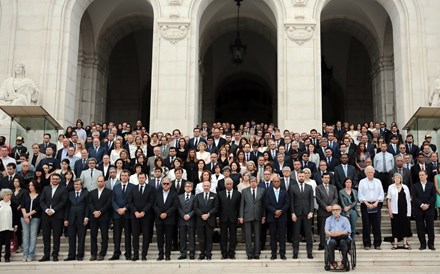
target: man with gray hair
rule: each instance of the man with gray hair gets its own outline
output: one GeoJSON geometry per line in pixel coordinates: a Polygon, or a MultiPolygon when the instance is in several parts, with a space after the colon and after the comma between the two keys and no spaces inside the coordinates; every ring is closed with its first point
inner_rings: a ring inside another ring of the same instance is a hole
{"type": "Polygon", "coordinates": [[[384,193],[380,179],[374,178],[375,170],[372,165],[365,167],[366,178],[362,179],[359,183],[358,197],[361,204],[361,210],[363,229],[363,243],[365,251],[371,249],[371,239],[370,232],[372,226],[374,237],[374,248],[380,250],[381,248],[381,210],[384,197],[384,193]]]}

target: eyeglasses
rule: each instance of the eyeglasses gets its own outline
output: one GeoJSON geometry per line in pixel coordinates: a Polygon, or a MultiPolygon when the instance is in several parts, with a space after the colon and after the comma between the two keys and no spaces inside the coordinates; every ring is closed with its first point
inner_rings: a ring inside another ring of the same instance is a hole
{"type": "Polygon", "coordinates": [[[341,209],[339,208],[337,209],[332,209],[332,211],[341,211],[341,209]]]}
{"type": "Polygon", "coordinates": [[[170,185],[170,183],[163,183],[163,185],[170,185]]]}

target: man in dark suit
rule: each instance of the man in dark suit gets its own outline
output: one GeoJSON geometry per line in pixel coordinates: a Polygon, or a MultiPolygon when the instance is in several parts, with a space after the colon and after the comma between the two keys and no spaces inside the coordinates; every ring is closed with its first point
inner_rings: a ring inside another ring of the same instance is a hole
{"type": "Polygon", "coordinates": [[[67,190],[61,183],[61,176],[55,173],[50,176],[51,185],[45,187],[40,195],[40,205],[43,213],[41,223],[43,233],[44,251],[44,256],[38,261],[49,261],[50,257],[51,230],[53,234],[53,261],[58,261],[60,243],[60,239],[63,229],[64,212],[67,199],[67,190]]]}
{"type": "Polygon", "coordinates": [[[117,172],[115,167],[111,167],[109,170],[109,177],[105,184],[105,187],[108,189],[113,190],[116,185],[120,183],[121,183],[119,179],[117,179],[117,172]]]}
{"type": "Polygon", "coordinates": [[[306,246],[308,257],[309,259],[313,259],[312,251],[313,247],[313,237],[311,228],[312,224],[314,208],[314,203],[313,190],[311,186],[304,183],[305,177],[304,173],[301,170],[298,174],[298,184],[291,187],[289,191],[291,214],[292,221],[294,222],[294,229],[293,252],[293,259],[298,259],[299,243],[301,230],[301,226],[305,227],[304,228],[306,240],[306,246]]]}
{"type": "Polygon", "coordinates": [[[113,231],[114,247],[114,251],[113,256],[108,260],[119,260],[121,253],[120,247],[122,235],[122,230],[124,230],[125,242],[125,256],[126,260],[131,260],[131,229],[130,214],[128,204],[128,192],[129,194],[134,186],[128,182],[129,178],[129,170],[123,170],[120,175],[121,183],[115,186],[113,190],[112,202],[113,216],[113,223],[114,227],[113,231]]]}
{"type": "Polygon", "coordinates": [[[21,180],[21,178],[16,172],[16,164],[12,162],[6,165],[6,176],[4,176],[1,178],[1,182],[0,189],[4,188],[8,188],[14,191],[15,189],[15,185],[14,187],[13,182],[16,177],[20,177],[21,180]]]}
{"type": "Polygon", "coordinates": [[[291,167],[290,166],[285,160],[285,154],[283,153],[278,152],[277,157],[273,164],[274,170],[274,172],[278,174],[280,176],[282,176],[282,171],[283,167],[287,166],[291,167]]]}
{"type": "Polygon", "coordinates": [[[147,256],[149,247],[150,236],[153,232],[151,229],[151,224],[154,220],[151,211],[154,205],[156,189],[146,183],[146,175],[142,172],[137,175],[138,179],[139,185],[132,187],[132,190],[128,194],[128,205],[130,212],[130,214],[132,233],[133,254],[132,261],[137,261],[139,258],[139,242],[140,234],[143,233],[142,249],[141,258],[145,261],[147,256]]]}
{"type": "Polygon", "coordinates": [[[239,220],[242,225],[244,223],[246,234],[245,232],[246,242],[246,252],[248,260],[253,259],[260,259],[260,240],[261,238],[260,233],[261,225],[265,223],[266,219],[265,200],[264,202],[265,194],[265,188],[257,188],[257,179],[254,177],[250,177],[250,187],[246,188],[242,190],[242,196],[240,204],[239,216],[239,220]]]}
{"type": "Polygon", "coordinates": [[[154,169],[154,174],[153,172],[154,177],[150,179],[148,184],[154,187],[155,187],[156,191],[158,191],[162,190],[162,183],[161,185],[162,177],[162,168],[158,167],[157,167],[155,168],[154,169]]]}
{"type": "Polygon", "coordinates": [[[171,190],[171,183],[170,179],[166,177],[162,181],[162,190],[156,192],[156,196],[154,206],[156,231],[157,233],[157,244],[159,253],[157,260],[159,261],[163,260],[165,254],[165,260],[168,261],[170,260],[171,249],[172,243],[172,236],[176,222],[175,216],[178,206],[177,192],[171,190]],[[165,245],[165,253],[164,250],[164,243],[165,245]]]}
{"type": "Polygon", "coordinates": [[[211,261],[212,255],[212,238],[213,232],[215,225],[215,215],[218,210],[218,199],[216,193],[210,192],[211,184],[210,182],[203,182],[203,192],[196,195],[194,205],[194,210],[197,217],[196,218],[197,234],[199,242],[201,252],[199,256],[199,260],[207,259],[211,261]]]}
{"type": "Polygon", "coordinates": [[[89,193],[87,189],[83,189],[83,183],[81,179],[76,179],[74,182],[74,191],[70,192],[67,200],[65,213],[64,224],[68,229],[69,246],[67,259],[66,257],[63,261],[69,261],[77,259],[78,261],[82,261],[84,256],[85,237],[86,227],[89,221],[89,213],[88,209],[89,199],[88,197],[89,193]],[[76,254],[76,245],[78,239],[78,249],[76,254]]]}
{"type": "Polygon", "coordinates": [[[397,136],[395,135],[394,134],[391,138],[390,142],[387,148],[387,152],[391,153],[393,156],[397,156],[395,155],[399,154],[399,141],[397,136]]]}
{"type": "Polygon", "coordinates": [[[325,159],[327,163],[327,167],[329,171],[334,171],[334,169],[339,163],[338,159],[333,155],[333,151],[331,148],[327,147],[325,150],[326,156],[325,154],[325,159]]]}
{"type": "Polygon", "coordinates": [[[187,180],[185,180],[181,177],[183,177],[183,169],[179,167],[175,169],[175,175],[176,179],[171,182],[172,183],[171,188],[174,191],[179,195],[185,193],[185,184],[187,180]]]}
{"type": "Polygon", "coordinates": [[[217,218],[220,225],[220,246],[222,255],[222,259],[235,259],[235,253],[237,242],[237,223],[238,217],[241,198],[241,193],[236,190],[233,190],[233,180],[230,178],[225,178],[225,190],[220,191],[217,196],[219,203],[219,213],[217,218]],[[229,247],[228,244],[228,238],[229,240],[229,247]]]}
{"type": "Polygon", "coordinates": [[[309,152],[305,151],[307,152],[303,152],[301,158],[302,158],[301,165],[301,169],[308,168],[311,170],[312,174],[315,174],[317,172],[317,168],[315,163],[310,161],[309,160],[309,152]]]}
{"type": "Polygon", "coordinates": [[[319,250],[323,250],[324,248],[326,238],[325,237],[325,224],[326,220],[332,213],[332,205],[338,204],[338,191],[335,186],[330,184],[330,173],[325,173],[322,177],[322,183],[316,187],[316,200],[318,204],[318,212],[317,210],[318,218],[318,227],[320,238],[319,250]]]}
{"type": "Polygon", "coordinates": [[[191,148],[197,149],[199,143],[202,142],[206,143],[206,140],[200,136],[200,129],[196,127],[196,128],[193,129],[193,138],[190,139],[188,143],[188,147],[191,148]]]}
{"type": "Polygon", "coordinates": [[[39,146],[40,153],[46,154],[46,149],[47,147],[51,147],[53,152],[56,152],[57,150],[56,144],[50,142],[51,136],[49,133],[45,133],[43,137],[43,144],[42,142],[39,146]]]}
{"type": "MultiPolygon", "coordinates": [[[[272,188],[272,182],[270,181],[271,173],[269,170],[264,170],[263,176],[263,180],[260,181],[258,185],[258,187],[264,189],[266,192],[271,186],[272,188]]],[[[261,224],[260,233],[260,250],[264,250],[265,249],[267,232],[268,226],[267,222],[265,222],[261,224]]]]}
{"type": "Polygon", "coordinates": [[[417,145],[413,143],[413,135],[411,134],[407,134],[406,137],[406,143],[405,145],[407,153],[411,154],[413,159],[416,159],[419,151],[420,150],[418,146],[417,145]]]}
{"type": "Polygon", "coordinates": [[[82,149],[81,152],[81,159],[75,161],[74,167],[73,169],[76,176],[78,179],[81,175],[82,171],[88,169],[88,164],[87,162],[89,157],[87,149],[82,149]]]}
{"type": "Polygon", "coordinates": [[[107,180],[108,180],[110,174],[109,172],[111,167],[113,167],[114,166],[110,164],[110,156],[106,154],[103,157],[102,163],[96,168],[101,171],[102,171],[103,175],[106,181],[107,180]]]}
{"type": "MultiPolygon", "coordinates": [[[[352,178],[354,185],[357,185],[356,177],[356,171],[355,167],[349,164],[348,165],[349,159],[349,158],[347,154],[342,154],[340,158],[340,160],[341,164],[337,165],[334,169],[334,184],[336,187],[338,191],[344,188],[343,181],[348,177],[352,178]]],[[[331,212],[329,212],[329,215],[325,217],[331,216],[331,212]]],[[[324,224],[325,222],[325,218],[324,220],[324,224]]]]}
{"type": "Polygon", "coordinates": [[[214,128],[212,131],[213,140],[213,144],[217,150],[218,151],[222,146],[226,144],[226,139],[222,138],[220,135],[220,130],[218,128],[214,128]]]}
{"type": "Polygon", "coordinates": [[[88,150],[89,156],[89,157],[97,159],[96,160],[98,165],[100,165],[102,162],[103,156],[106,154],[108,154],[107,147],[105,146],[101,146],[99,138],[94,138],[93,141],[93,146],[88,150]]]}
{"type": "Polygon", "coordinates": [[[70,147],[70,143],[69,139],[65,138],[62,141],[62,143],[63,147],[57,151],[56,155],[56,159],[60,162],[65,158],[68,156],[68,148],[70,147]]]}
{"type": "Polygon", "coordinates": [[[395,159],[395,166],[390,172],[390,178],[394,178],[393,177],[395,173],[400,173],[402,176],[403,180],[403,184],[407,185],[407,186],[411,191],[412,186],[411,179],[411,171],[409,170],[404,167],[404,161],[402,156],[398,155],[395,159]]]}
{"type": "Polygon", "coordinates": [[[432,250],[436,250],[434,246],[434,240],[435,236],[434,231],[435,206],[436,198],[436,190],[434,184],[428,181],[428,174],[426,170],[419,170],[419,182],[414,185],[412,189],[412,199],[414,211],[416,222],[417,232],[420,244],[419,250],[423,250],[426,249],[426,241],[425,234],[428,234],[428,248],[432,250]]]}
{"type": "Polygon", "coordinates": [[[289,206],[290,201],[289,196],[287,190],[281,188],[280,177],[275,177],[272,181],[272,186],[266,192],[265,202],[266,212],[266,219],[268,223],[269,227],[270,234],[271,254],[271,260],[277,259],[277,240],[279,243],[279,251],[281,260],[286,260],[286,231],[287,217],[289,206]]]}
{"type": "Polygon", "coordinates": [[[186,259],[187,257],[187,239],[189,244],[189,249],[190,259],[193,260],[195,259],[195,223],[194,206],[194,202],[195,196],[192,194],[193,186],[191,182],[186,182],[182,188],[184,188],[184,193],[178,196],[178,221],[180,244],[180,254],[179,260],[186,259]]]}
{"type": "Polygon", "coordinates": [[[103,176],[99,176],[97,182],[97,189],[92,190],[89,194],[89,214],[90,228],[91,250],[91,254],[90,261],[99,260],[97,261],[102,261],[106,255],[108,247],[108,238],[109,224],[111,216],[112,195],[112,191],[105,187],[105,181],[103,176]],[[101,233],[101,250],[98,256],[98,238],[98,228],[101,233]]]}
{"type": "Polygon", "coordinates": [[[431,165],[426,163],[425,160],[425,156],[422,151],[420,151],[417,158],[417,164],[415,164],[411,167],[411,171],[412,183],[414,184],[418,182],[419,182],[419,174],[420,170],[426,170],[427,172],[428,177],[428,181],[432,182],[433,180],[432,171],[432,167],[431,165]]]}

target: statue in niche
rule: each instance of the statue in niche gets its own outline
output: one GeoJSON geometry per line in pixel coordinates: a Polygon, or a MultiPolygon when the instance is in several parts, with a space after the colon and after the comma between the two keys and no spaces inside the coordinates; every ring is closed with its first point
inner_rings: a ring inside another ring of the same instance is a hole
{"type": "Polygon", "coordinates": [[[434,81],[433,87],[431,93],[429,97],[429,102],[430,106],[435,107],[440,107],[440,77],[435,80],[434,81]]]}
{"type": "Polygon", "coordinates": [[[16,64],[14,67],[14,76],[7,79],[3,82],[0,88],[0,105],[13,105],[22,106],[37,105],[39,97],[39,90],[31,79],[25,77],[25,66],[22,64],[16,64]]]}

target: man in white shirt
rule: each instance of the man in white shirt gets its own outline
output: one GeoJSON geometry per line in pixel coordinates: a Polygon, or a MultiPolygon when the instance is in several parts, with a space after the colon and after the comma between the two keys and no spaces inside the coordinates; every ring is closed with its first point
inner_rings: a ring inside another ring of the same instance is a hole
{"type": "Polygon", "coordinates": [[[387,145],[383,142],[380,147],[381,151],[376,154],[373,161],[374,168],[378,171],[379,174],[378,177],[381,182],[384,192],[387,191],[389,185],[390,185],[391,181],[390,172],[394,167],[394,157],[391,153],[387,152],[387,145]]]}
{"type": "Polygon", "coordinates": [[[374,240],[374,248],[380,250],[380,246],[382,241],[381,236],[381,210],[384,197],[384,192],[380,180],[374,177],[375,172],[373,166],[367,166],[365,169],[366,178],[362,179],[359,183],[359,188],[358,195],[361,206],[363,229],[363,239],[364,249],[369,250],[371,247],[371,240],[370,233],[371,227],[373,228],[374,240]]]}

